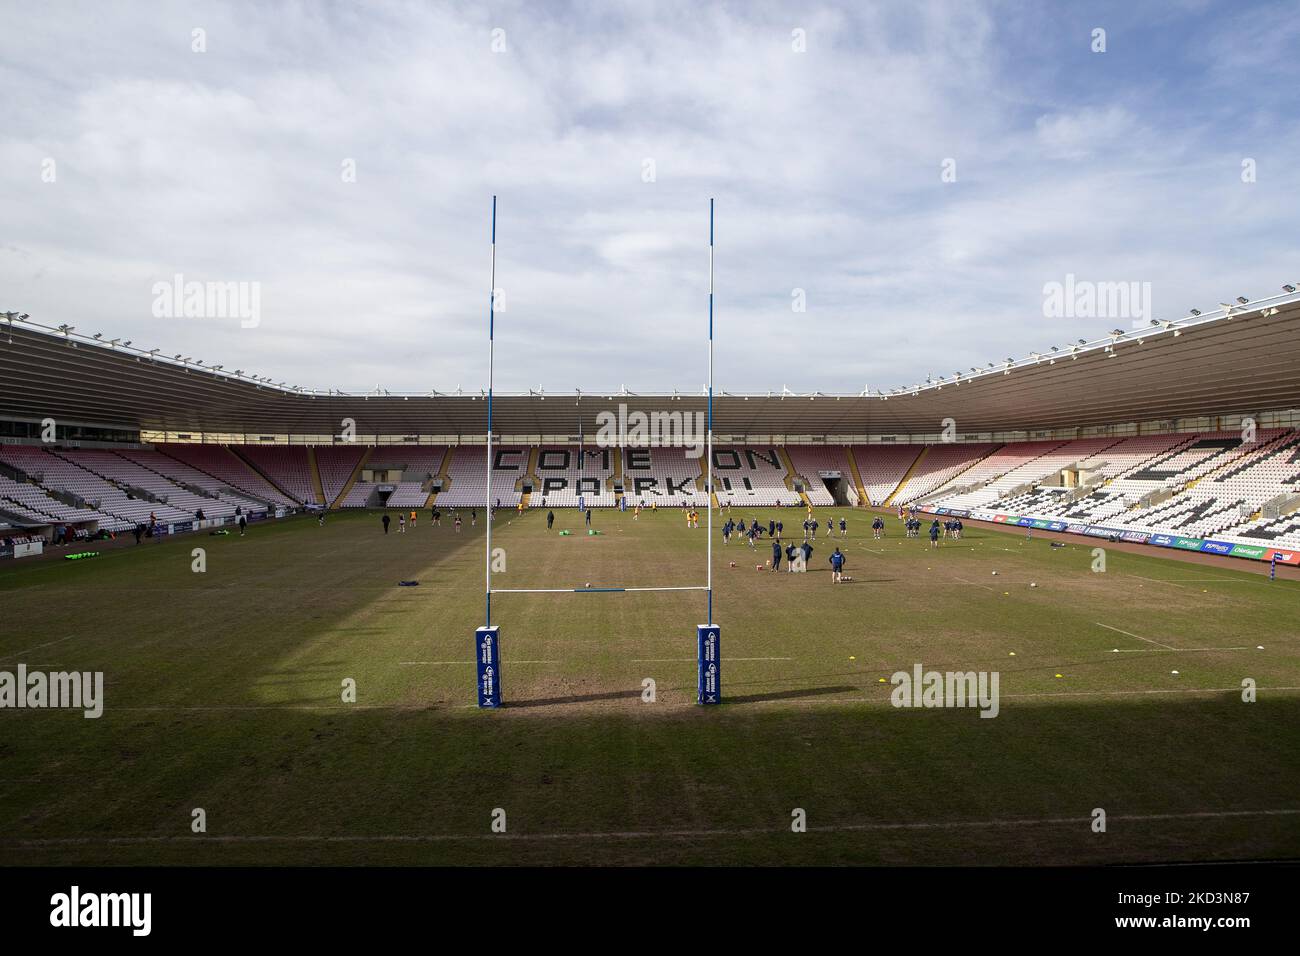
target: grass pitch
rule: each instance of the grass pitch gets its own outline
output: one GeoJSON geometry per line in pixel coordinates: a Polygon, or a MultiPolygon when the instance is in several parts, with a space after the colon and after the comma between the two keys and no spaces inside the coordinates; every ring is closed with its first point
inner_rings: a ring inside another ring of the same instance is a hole
{"type": "MultiPolygon", "coordinates": [[[[448,521],[385,536],[375,513],[254,525],[247,538],[198,535],[106,552],[92,561],[10,562],[0,573],[0,669],[105,671],[105,714],[92,721],[73,711],[0,710],[0,864],[1042,864],[1300,858],[1300,583],[1112,551],[1103,574],[1093,572],[1092,541],[1055,548],[1019,534],[976,530],[932,553],[926,540],[904,540],[893,518],[884,541],[872,540],[865,513],[848,511],[850,538],[818,541],[808,575],[756,571],[771,545],[714,542],[715,619],[722,627],[724,706],[695,707],[694,625],[704,621],[704,593],[496,595],[506,708],[489,714],[474,707],[473,632],[483,617],[483,520],[457,534],[448,521]],[[999,671],[1001,715],[981,720],[976,710],[892,708],[888,677],[919,662],[927,669],[999,671]],[[854,582],[832,586],[826,556],[841,543],[854,582]],[[1258,683],[1258,702],[1242,702],[1242,679],[1258,683]],[[191,571],[194,547],[206,548],[207,571],[191,571]],[[193,809],[206,811],[207,833],[191,832],[193,809]],[[1106,833],[1092,832],[1093,808],[1106,810],[1106,833]],[[346,678],[356,680],[357,703],[340,699],[346,678]],[[791,832],[794,810],[805,811],[808,832],[791,832]],[[656,702],[642,701],[643,679],[656,681],[656,702]],[[505,811],[506,833],[490,829],[496,809],[505,811]]],[[[507,560],[495,587],[663,586],[703,584],[706,530],[687,530],[679,513],[596,513],[591,537],[573,512],[557,512],[556,532],[539,512],[500,514],[492,538],[507,560]]],[[[743,513],[798,525],[797,508],[743,513]]]]}

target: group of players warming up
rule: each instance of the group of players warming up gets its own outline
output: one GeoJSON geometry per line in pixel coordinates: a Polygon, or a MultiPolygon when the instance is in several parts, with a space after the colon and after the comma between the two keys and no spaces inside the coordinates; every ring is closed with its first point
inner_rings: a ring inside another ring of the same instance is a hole
{"type": "MultiPolygon", "coordinates": [[[[733,538],[744,538],[752,550],[757,550],[758,541],[766,534],[771,543],[772,555],[768,566],[771,571],[779,572],[784,558],[788,574],[806,571],[813,554],[818,531],[823,526],[814,516],[810,507],[802,524],[803,541],[799,544],[784,538],[784,521],[770,518],[765,528],[755,517],[747,526],[743,517],[738,521],[730,516],[730,505],[725,508],[726,518],[721,529],[724,545],[729,545],[733,538]]],[[[849,580],[843,572],[848,559],[837,545],[828,558],[834,584],[849,580]]],[[[825,522],[825,537],[831,538],[838,529],[840,538],[847,538],[847,520],[841,516],[837,521],[832,518],[825,522]]]]}
{"type": "MultiPolygon", "coordinates": [[[[819,521],[810,506],[801,525],[802,542],[796,544],[793,536],[785,537],[784,520],[770,517],[765,526],[757,519],[734,518],[731,514],[732,506],[726,503],[722,509],[725,519],[720,528],[724,545],[729,545],[733,539],[744,539],[755,552],[764,535],[770,541],[772,552],[766,567],[773,572],[781,571],[783,562],[788,573],[806,571],[811,561],[819,531],[824,530],[824,537],[846,539],[848,535],[848,520],[842,516],[819,521]]],[[[917,508],[900,506],[897,514],[904,527],[905,538],[920,538],[923,533],[928,536],[931,548],[938,548],[942,538],[961,540],[964,525],[959,517],[933,518],[926,532],[917,508]]],[[[837,544],[828,558],[833,584],[852,580],[844,572],[848,560],[844,553],[837,544]]],[[[398,513],[396,532],[403,533],[408,526],[415,528],[418,518],[418,511],[412,510],[398,513]]],[[[688,529],[700,528],[699,508],[685,502],[682,507],[688,529]]],[[[870,522],[873,538],[878,540],[886,536],[885,519],[876,513],[870,522]]],[[[638,520],[643,512],[655,513],[658,505],[638,502],[631,519],[638,520]]],[[[451,518],[456,532],[461,530],[462,518],[457,509],[450,508],[451,518]]],[[[442,512],[437,506],[429,509],[434,527],[441,526],[442,512]]],[[[547,529],[552,531],[555,521],[554,511],[548,508],[545,515],[547,529]]],[[[582,516],[589,529],[592,523],[592,509],[582,508],[582,516]]],[[[382,516],[383,533],[389,533],[391,519],[386,511],[382,516]]],[[[470,527],[477,525],[478,509],[469,509],[470,527]]]]}

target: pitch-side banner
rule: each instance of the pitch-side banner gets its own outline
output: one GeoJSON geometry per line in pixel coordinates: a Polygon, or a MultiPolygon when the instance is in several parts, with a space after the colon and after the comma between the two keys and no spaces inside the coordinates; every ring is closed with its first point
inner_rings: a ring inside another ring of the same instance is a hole
{"type": "Polygon", "coordinates": [[[1232,546],[1231,553],[1232,556],[1259,560],[1267,560],[1271,549],[1263,547],[1237,544],[1232,546]]]}

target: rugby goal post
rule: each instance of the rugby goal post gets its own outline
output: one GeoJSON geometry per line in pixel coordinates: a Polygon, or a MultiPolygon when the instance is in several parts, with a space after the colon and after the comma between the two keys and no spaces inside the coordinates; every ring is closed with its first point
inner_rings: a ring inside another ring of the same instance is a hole
{"type": "Polygon", "coordinates": [[[492,199],[490,257],[490,282],[488,328],[488,360],[485,511],[488,517],[485,535],[485,624],[476,630],[475,651],[477,677],[476,698],[479,709],[495,709],[503,705],[500,627],[492,622],[492,594],[568,593],[579,594],[703,590],[707,596],[706,623],[696,626],[697,664],[697,704],[714,705],[722,701],[721,684],[720,628],[713,620],[712,565],[712,498],[714,283],[714,199],[709,200],[709,234],[707,426],[705,435],[707,536],[706,555],[706,581],[704,585],[647,587],[519,588],[492,588],[492,532],[494,512],[492,496],[492,470],[495,306],[496,296],[495,280],[497,199],[495,194],[492,199]]]}

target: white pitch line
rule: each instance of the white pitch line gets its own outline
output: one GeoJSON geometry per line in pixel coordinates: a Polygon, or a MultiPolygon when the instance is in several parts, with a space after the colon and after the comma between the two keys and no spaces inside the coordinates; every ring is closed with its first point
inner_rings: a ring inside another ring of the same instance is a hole
{"type": "Polygon", "coordinates": [[[985,585],[980,584],[960,577],[954,576],[954,579],[958,581],[966,584],[983,588],[993,593],[994,589],[985,585]]]}
{"type": "Polygon", "coordinates": [[[1246,578],[1209,577],[1201,578],[1183,578],[1182,581],[1190,583],[1205,583],[1209,582],[1224,583],[1259,583],[1258,577],[1254,575],[1246,578]]]}
{"type": "MultiPolygon", "coordinates": [[[[448,661],[400,661],[398,665],[472,665],[476,662],[467,660],[452,660],[448,661]]],[[[503,660],[501,664],[555,664],[560,663],[558,660],[503,660]]]]}
{"type": "MultiPolygon", "coordinates": [[[[35,847],[82,845],[133,845],[219,843],[226,844],[309,843],[359,844],[364,843],[437,843],[467,841],[536,842],[696,838],[750,836],[773,836],[790,832],[784,827],[752,827],[728,829],[692,829],[524,833],[322,835],[304,834],[268,835],[143,835],[112,837],[56,837],[0,840],[0,844],[35,847]]],[[[1073,816],[1069,817],[895,822],[811,826],[808,831],[825,833],[1030,827],[1039,826],[1088,826],[1092,817],[1073,816]]],[[[1107,818],[1112,821],[1141,823],[1186,820],[1255,817],[1282,817],[1300,815],[1300,808],[1269,809],[1149,814],[1112,814],[1107,818]]]]}
{"type": "Polygon", "coordinates": [[[1169,650],[1179,650],[1179,649],[1120,629],[1096,621],[1097,625],[1125,635],[1157,646],[1169,650]]]}
{"type": "Polygon", "coordinates": [[[624,593],[670,591],[690,591],[709,590],[707,585],[697,586],[628,587],[563,588],[510,589],[510,588],[493,589],[492,594],[528,594],[551,593],[624,593]]]}
{"type": "Polygon", "coordinates": [[[1228,651],[1250,650],[1252,648],[1248,646],[1240,646],[1236,647],[1218,647],[1196,648],[1174,648],[1167,651],[1163,649],[1149,649],[1145,648],[1137,649],[1116,649],[1112,652],[1125,653],[1151,653],[1174,652],[1180,653],[1191,652],[1228,651]]]}
{"type": "MultiPolygon", "coordinates": [[[[794,661],[792,657],[729,657],[723,656],[723,662],[764,661],[794,661]]],[[[695,663],[697,658],[672,658],[670,659],[632,659],[629,663],[658,663],[663,662],[686,663],[695,663]]]]}
{"type": "Polygon", "coordinates": [[[0,661],[10,660],[24,655],[32,651],[62,643],[73,638],[78,635],[69,635],[69,636],[53,641],[48,642],[30,647],[11,655],[7,655],[0,659],[0,661]]]}
{"type": "MultiPolygon", "coordinates": [[[[1000,694],[1001,698],[1030,698],[1053,697],[1154,695],[1163,694],[1201,694],[1234,692],[1239,693],[1242,688],[1238,687],[1218,688],[1158,689],[1129,691],[1101,691],[1000,694]]],[[[1300,691],[1300,686],[1269,687],[1270,691],[1300,691]]]]}
{"type": "Polygon", "coordinates": [[[1247,572],[1241,572],[1247,576],[1240,578],[1212,577],[1206,578],[1182,578],[1181,583],[1131,574],[1127,576],[1158,583],[1167,584],[1181,588],[1193,583],[1221,583],[1250,584],[1271,583],[1258,574],[1251,574],[1247,572]]]}
{"type": "Polygon", "coordinates": [[[343,713],[361,711],[416,711],[431,710],[443,702],[435,701],[425,704],[405,704],[401,703],[379,704],[347,704],[343,703],[297,704],[290,703],[255,705],[155,705],[148,706],[118,705],[112,707],[113,711],[134,712],[184,713],[277,711],[302,711],[306,712],[327,711],[343,713]]]}
{"type": "MultiPolygon", "coordinates": [[[[186,713],[224,712],[291,711],[315,712],[322,711],[342,713],[365,711],[429,711],[444,706],[455,706],[461,709],[475,709],[478,705],[473,703],[459,704],[440,700],[417,704],[400,703],[378,704],[345,704],[341,703],[240,705],[164,705],[144,706],[118,705],[113,707],[113,711],[130,712],[186,713]]],[[[1183,694],[1240,693],[1241,687],[1220,688],[1183,688],[1159,690],[1058,692],[1018,694],[1001,694],[1002,698],[1120,696],[1138,696],[1160,694],[1183,694]]],[[[850,705],[891,706],[888,699],[864,697],[844,697],[809,699],[780,699],[747,701],[733,706],[777,705],[788,706],[842,704],[850,705]]],[[[1300,686],[1282,686],[1278,687],[1259,687],[1258,692],[1287,692],[1300,691],[1300,686]]],[[[694,702],[680,706],[696,709],[694,702]]]]}
{"type": "MultiPolygon", "coordinates": [[[[1059,692],[1012,694],[1004,693],[1000,695],[1002,699],[1017,698],[1079,697],[1108,696],[1138,696],[1158,694],[1212,694],[1241,691],[1240,686],[1224,688],[1181,688],[1169,689],[1059,692]]],[[[827,697],[803,699],[782,699],[747,701],[744,706],[779,704],[783,706],[855,705],[892,706],[886,698],[858,697],[827,697]]],[[[1282,686],[1257,689],[1279,692],[1300,691],[1300,686],[1282,686]]],[[[867,685],[868,689],[879,685],[867,685]]]]}

